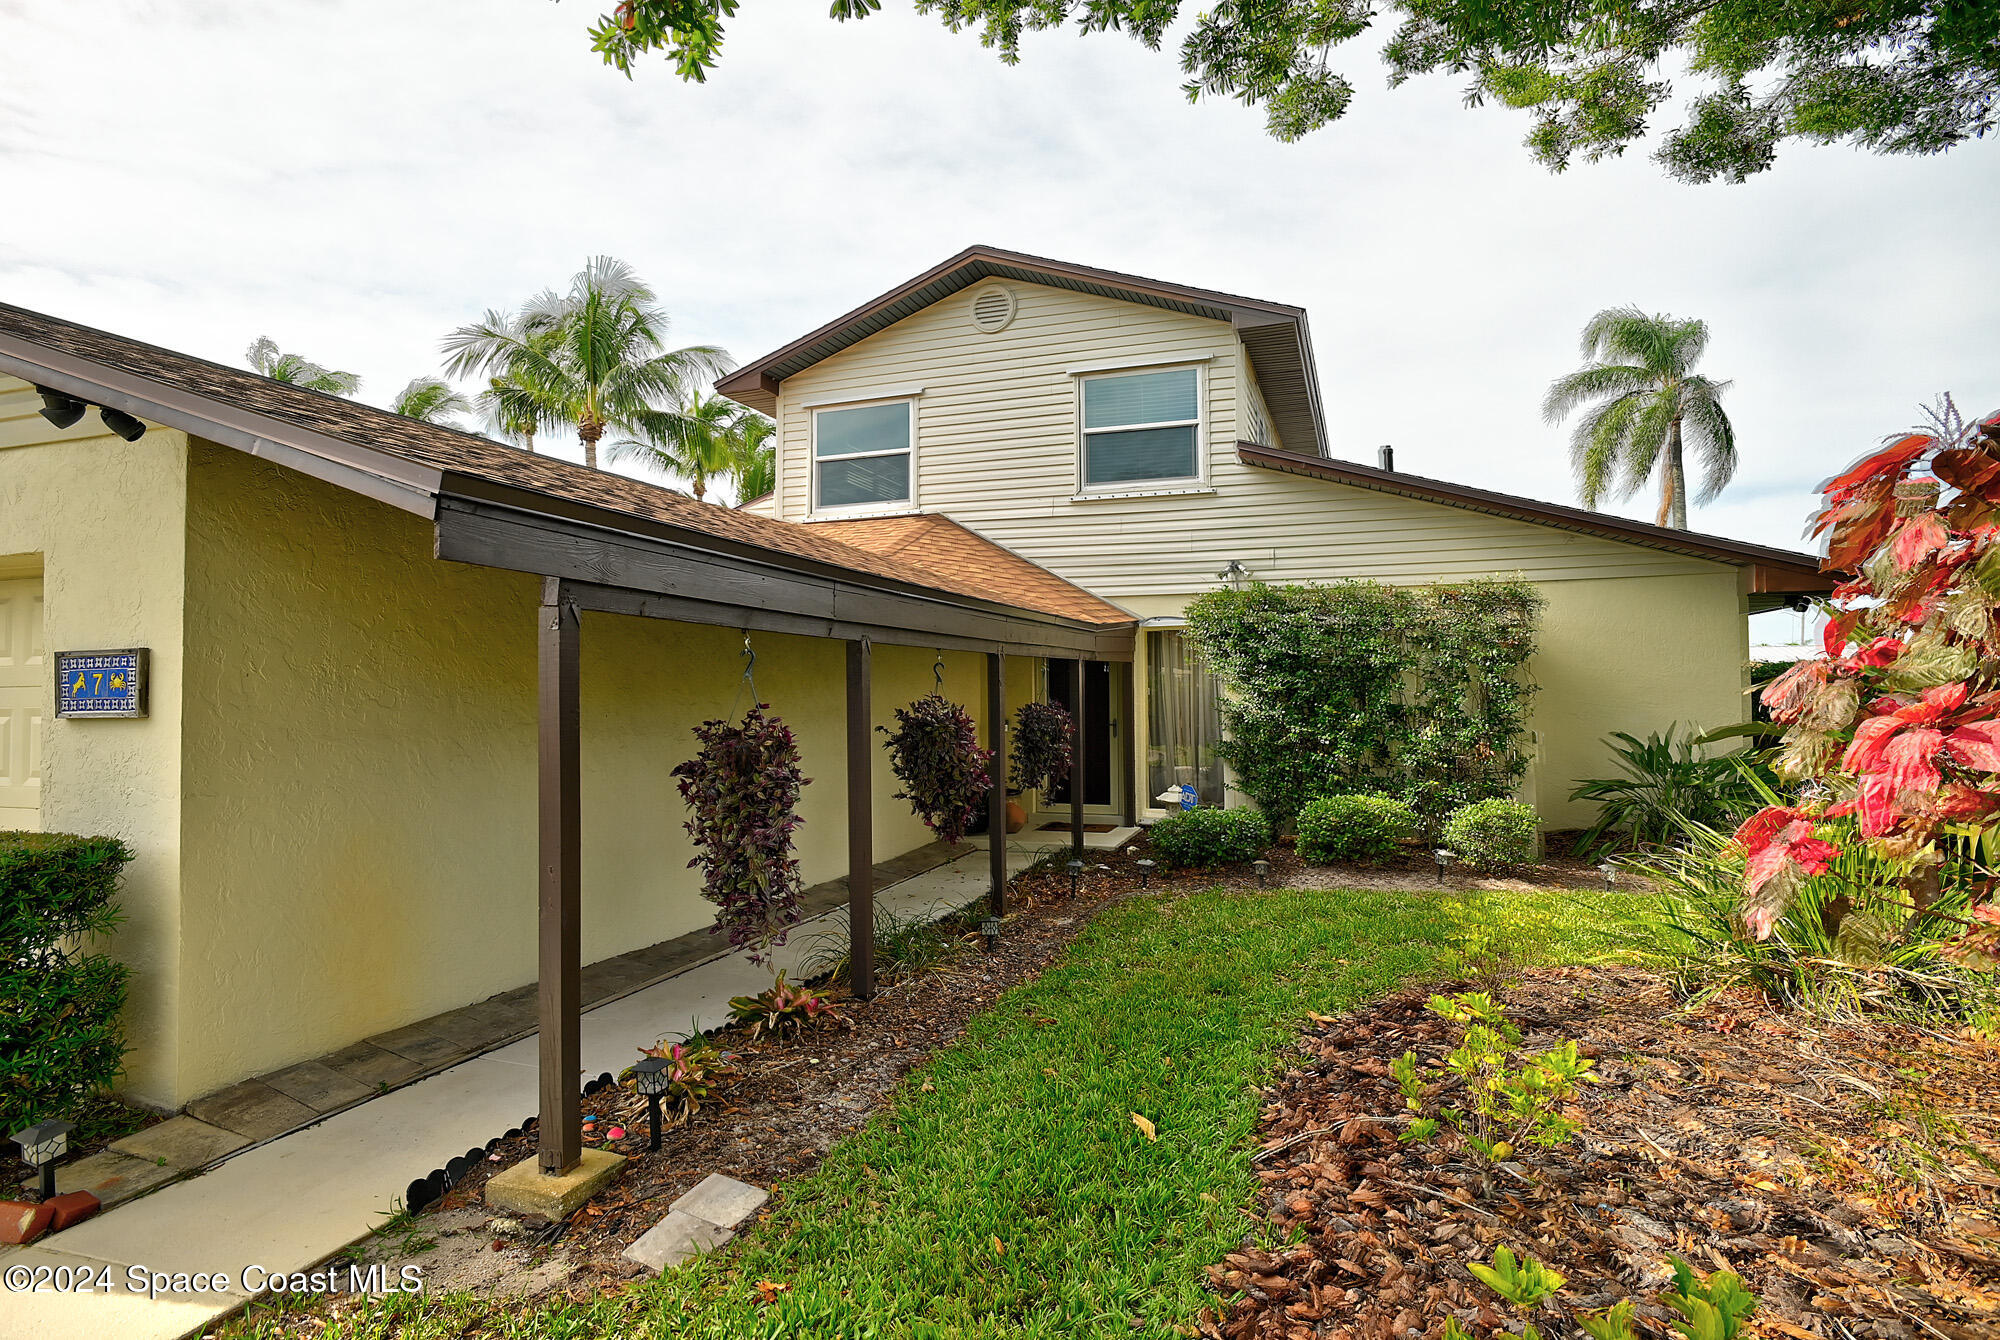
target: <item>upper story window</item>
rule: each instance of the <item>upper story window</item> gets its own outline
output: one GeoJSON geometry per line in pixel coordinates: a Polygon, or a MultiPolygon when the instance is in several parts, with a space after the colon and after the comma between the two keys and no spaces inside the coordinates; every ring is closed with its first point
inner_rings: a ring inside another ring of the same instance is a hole
{"type": "Polygon", "coordinates": [[[1199,479],[1200,375],[1192,367],[1135,373],[1094,375],[1082,379],[1082,483],[1086,489],[1165,481],[1186,481],[1199,479]]]}
{"type": "Polygon", "coordinates": [[[813,410],[814,510],[880,508],[912,503],[914,400],[900,400],[848,407],[822,408],[813,410]]]}

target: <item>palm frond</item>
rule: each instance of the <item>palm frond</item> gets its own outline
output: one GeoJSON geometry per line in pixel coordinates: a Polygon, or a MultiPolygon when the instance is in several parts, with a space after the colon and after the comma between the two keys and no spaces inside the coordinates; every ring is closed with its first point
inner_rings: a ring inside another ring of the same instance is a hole
{"type": "Polygon", "coordinates": [[[1683,382],[1683,419],[1684,433],[1702,469],[1702,483],[1695,501],[1705,504],[1718,497],[1733,477],[1737,464],[1737,456],[1733,425],[1718,399],[1731,383],[1710,381],[1707,377],[1693,376],[1683,382]]]}

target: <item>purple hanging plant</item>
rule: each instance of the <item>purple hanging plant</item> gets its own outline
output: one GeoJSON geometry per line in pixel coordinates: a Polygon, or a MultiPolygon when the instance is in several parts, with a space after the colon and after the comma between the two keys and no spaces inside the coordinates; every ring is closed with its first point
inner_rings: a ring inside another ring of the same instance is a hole
{"type": "Polygon", "coordinates": [[[1068,778],[1071,765],[1074,724],[1069,712],[1059,704],[1051,702],[1028,702],[1017,711],[1010,760],[1010,785],[1017,791],[1036,789],[1045,795],[1068,778]]]}
{"type": "Polygon", "coordinates": [[[878,727],[888,738],[891,767],[904,789],[894,797],[910,801],[913,810],[938,837],[951,844],[961,841],[978,806],[990,789],[987,771],[992,752],[978,746],[976,725],[964,708],[935,692],[895,711],[896,728],[878,727]]]}
{"type": "Polygon", "coordinates": [[[699,851],[689,866],[703,869],[705,896],[720,908],[716,930],[726,930],[732,948],[750,947],[752,963],[763,963],[770,948],[784,943],[789,928],[800,920],[800,876],[793,850],[793,832],[802,821],[796,812],[805,778],[795,737],[781,719],[767,715],[768,704],[757,703],[739,723],[710,719],[694,729],[700,753],[672,770],[681,796],[693,813],[684,825],[699,851]]]}

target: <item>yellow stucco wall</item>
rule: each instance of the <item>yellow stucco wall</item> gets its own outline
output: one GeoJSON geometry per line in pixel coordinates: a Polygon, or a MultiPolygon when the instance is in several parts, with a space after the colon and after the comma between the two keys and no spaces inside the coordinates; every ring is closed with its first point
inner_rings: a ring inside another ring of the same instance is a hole
{"type": "MultiPolygon", "coordinates": [[[[1740,570],[1720,564],[1704,564],[1705,571],[1689,575],[1623,577],[1536,583],[1545,601],[1538,651],[1528,668],[1537,689],[1530,721],[1532,763],[1520,791],[1550,830],[1584,827],[1595,819],[1595,806],[1567,799],[1572,788],[1581,779],[1618,775],[1605,739],[1616,730],[1642,737],[1680,722],[1705,729],[1748,719],[1748,610],[1740,570]]],[[[1177,619],[1193,597],[1151,596],[1125,602],[1140,618],[1177,619]]],[[[1148,722],[1142,712],[1131,733],[1133,766],[1144,766],[1148,722]]],[[[1145,637],[1141,634],[1135,673],[1143,694],[1147,674],[1145,637]]]]}
{"type": "MultiPolygon", "coordinates": [[[[535,578],[433,560],[429,523],[240,454],[197,441],[190,462],[184,927],[189,959],[181,1028],[203,1042],[183,1067],[182,1098],[531,981],[535,972],[535,578]]],[[[583,622],[583,958],[592,962],[708,924],[713,909],[700,897],[670,769],[692,753],[692,726],[729,711],[740,684],[739,632],[589,613],[583,622]]],[[[757,634],[757,689],[797,731],[808,777],[798,849],[808,884],[845,873],[844,652],[840,643],[757,634]]],[[[876,720],[931,687],[932,652],[883,646],[876,651],[876,720]]],[[[878,859],[930,840],[878,765],[875,802],[878,859]]],[[[982,716],[983,658],[948,653],[946,689],[982,716]]],[[[1026,686],[1032,662],[1018,660],[1009,677],[1026,686]]]]}
{"type": "Polygon", "coordinates": [[[26,385],[0,377],[0,576],[43,576],[46,646],[52,651],[143,645],[151,649],[150,716],[140,720],[44,721],[41,828],[122,837],[136,850],[119,901],[127,920],[111,939],[111,949],[133,967],[125,1027],[131,1045],[124,1085],[138,1099],[164,1104],[175,1101],[184,1054],[174,1022],[182,976],[177,899],[179,869],[182,582],[187,441],[181,434],[156,428],[132,445],[104,433],[94,413],[67,430],[55,430],[35,413],[41,402],[26,385]]]}
{"type": "Polygon", "coordinates": [[[1538,687],[1530,726],[1537,734],[1537,758],[1525,784],[1548,829],[1584,827],[1596,818],[1596,806],[1568,800],[1570,790],[1580,779],[1619,775],[1604,737],[1617,730],[1642,737],[1681,722],[1704,730],[1748,719],[1748,608],[1739,570],[1716,563],[1704,574],[1546,583],[1538,588],[1548,603],[1543,616],[1540,647],[1529,667],[1538,687]]]}

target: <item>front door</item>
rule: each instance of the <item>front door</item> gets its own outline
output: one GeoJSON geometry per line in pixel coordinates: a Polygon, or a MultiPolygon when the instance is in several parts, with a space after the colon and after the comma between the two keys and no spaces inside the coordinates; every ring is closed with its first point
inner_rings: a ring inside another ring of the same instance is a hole
{"type": "MultiPolygon", "coordinates": [[[[1082,772],[1085,807],[1109,812],[1113,805],[1117,772],[1115,743],[1119,733],[1114,706],[1116,701],[1110,662],[1085,662],[1082,772]]],[[[1048,660],[1048,699],[1075,713],[1073,701],[1075,668],[1074,660],[1048,660]]],[[[1063,781],[1045,801],[1051,808],[1062,809],[1070,804],[1069,782],[1063,781]]]]}
{"type": "Polygon", "coordinates": [[[17,830],[39,831],[41,824],[41,740],[44,716],[53,697],[43,633],[43,594],[41,577],[0,579],[0,831],[17,830]]]}

